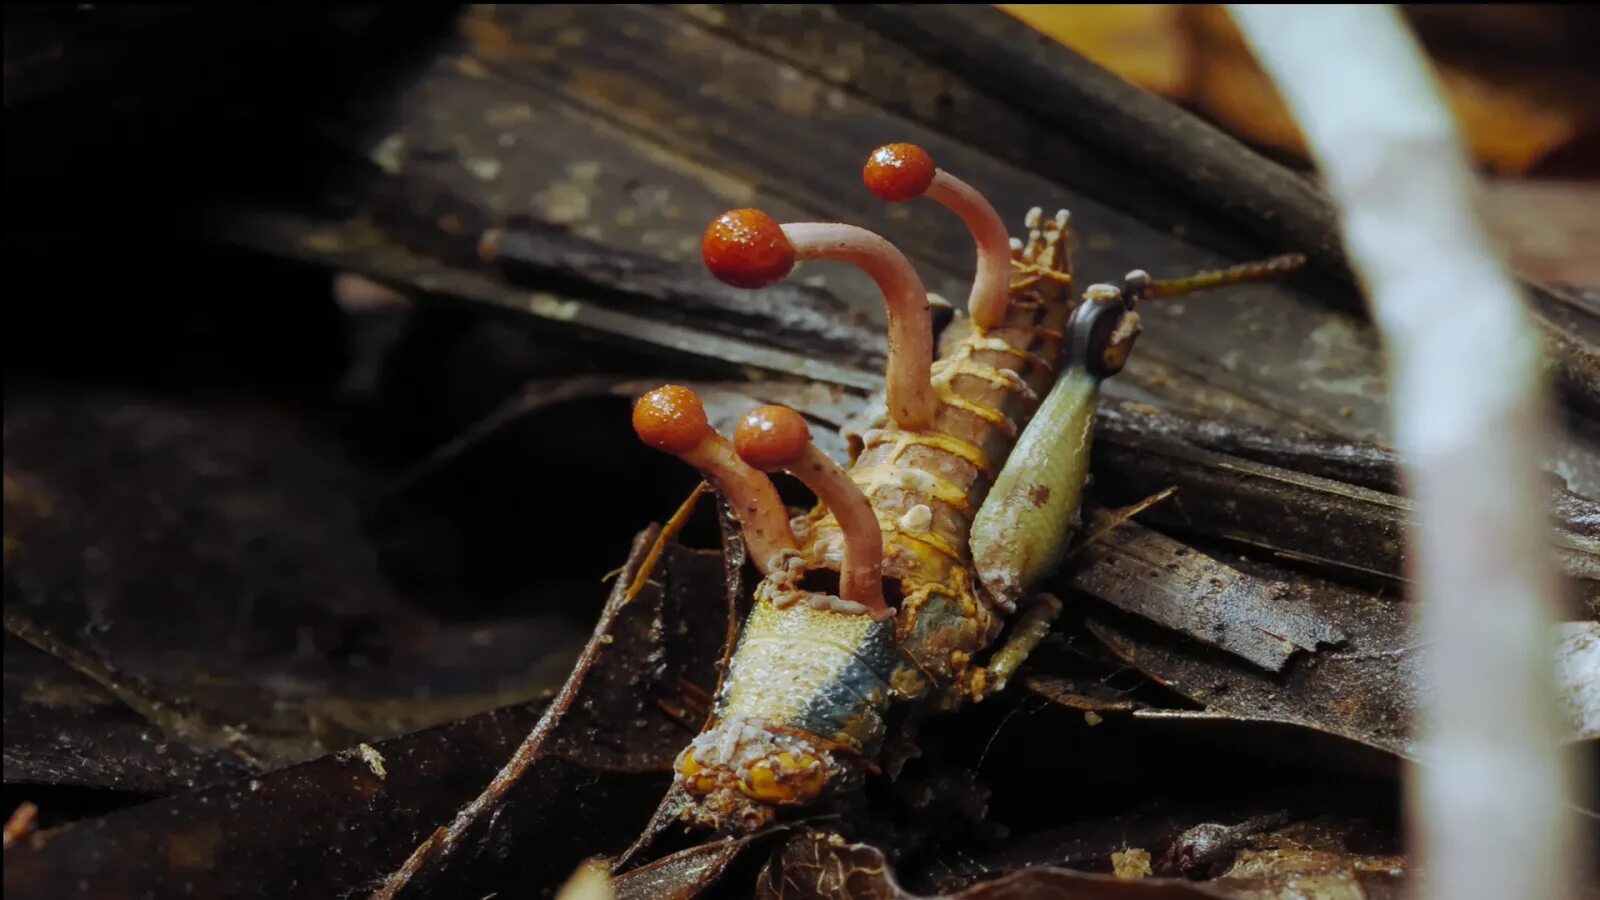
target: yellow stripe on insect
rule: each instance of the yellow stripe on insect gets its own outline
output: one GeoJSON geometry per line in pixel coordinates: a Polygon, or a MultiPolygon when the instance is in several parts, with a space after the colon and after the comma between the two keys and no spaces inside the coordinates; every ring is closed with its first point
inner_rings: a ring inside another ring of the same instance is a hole
{"type": "Polygon", "coordinates": [[[1009,417],[999,410],[967,399],[954,392],[946,381],[937,381],[933,384],[936,395],[941,403],[947,406],[965,411],[981,418],[1009,438],[1014,438],[1017,433],[1017,426],[1009,417]]]}
{"type": "Polygon", "coordinates": [[[1054,366],[1042,357],[1030,351],[1019,348],[997,336],[988,336],[975,336],[965,339],[964,343],[974,350],[984,350],[1003,353],[1014,356],[1038,367],[1041,371],[1054,372],[1054,366]]]}
{"type": "Polygon", "coordinates": [[[869,429],[863,436],[863,446],[867,449],[874,449],[881,446],[892,445],[891,462],[897,461],[907,448],[917,445],[941,450],[955,456],[972,465],[982,473],[989,474],[990,465],[980,448],[967,441],[947,435],[930,432],[910,432],[869,429]]]}
{"type": "Polygon", "coordinates": [[[876,496],[882,488],[892,488],[914,493],[950,505],[965,515],[971,514],[971,501],[966,489],[938,476],[920,469],[889,464],[879,464],[854,470],[850,475],[869,497],[876,496]]]}
{"type": "Polygon", "coordinates": [[[901,517],[879,517],[880,526],[887,538],[905,543],[923,546],[960,564],[964,564],[965,557],[961,550],[940,534],[932,531],[914,530],[900,522],[901,517]]]}
{"type": "Polygon", "coordinates": [[[983,380],[995,386],[1018,391],[1026,396],[1032,392],[1015,372],[1008,369],[1004,370],[971,358],[969,349],[962,347],[963,352],[935,366],[934,380],[949,384],[953,384],[955,378],[963,375],[983,380]]]}

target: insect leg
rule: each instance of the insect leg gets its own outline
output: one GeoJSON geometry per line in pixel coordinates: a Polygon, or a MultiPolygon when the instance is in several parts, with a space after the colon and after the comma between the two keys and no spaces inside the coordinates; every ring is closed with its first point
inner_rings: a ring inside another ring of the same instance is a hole
{"type": "Polygon", "coordinates": [[[1070,340],[1072,359],[1026,427],[976,515],[969,540],[978,581],[990,602],[1007,612],[1015,609],[1018,599],[1027,596],[1034,584],[1057,565],[1075,524],[1087,471],[1100,381],[1120,369],[1138,333],[1138,316],[1128,308],[1117,288],[1096,284],[1085,293],[1086,300],[1074,315],[1070,340]]]}
{"type": "Polygon", "coordinates": [[[1069,364],[1021,435],[975,518],[969,541],[978,580],[987,598],[998,608],[1010,612],[1042,576],[1056,567],[1072,531],[1086,478],[1099,383],[1121,370],[1140,331],[1137,302],[1284,276],[1304,264],[1303,255],[1289,255],[1171,279],[1154,279],[1141,269],[1128,273],[1123,286],[1090,285],[1072,320],[1069,364]]]}
{"type": "Polygon", "coordinates": [[[1005,688],[1009,679],[1043,639],[1062,610],[1062,601],[1047,592],[1035,595],[1026,605],[1007,639],[991,658],[988,666],[970,669],[968,692],[975,701],[1005,688]]]}

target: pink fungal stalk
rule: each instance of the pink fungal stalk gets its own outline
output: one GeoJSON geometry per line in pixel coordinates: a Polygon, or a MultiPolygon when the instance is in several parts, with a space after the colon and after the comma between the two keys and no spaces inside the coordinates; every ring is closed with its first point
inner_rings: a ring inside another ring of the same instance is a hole
{"type": "Polygon", "coordinates": [[[844,261],[860,267],[877,282],[886,304],[888,324],[887,408],[896,425],[913,431],[931,426],[938,402],[931,385],[933,339],[927,292],[911,264],[899,250],[877,234],[855,226],[831,223],[778,224],[769,214],[751,208],[726,212],[709,224],[702,241],[702,256],[709,270],[719,279],[736,287],[764,288],[788,275],[797,260],[826,259],[844,261]]]}
{"type": "Polygon", "coordinates": [[[845,548],[840,573],[840,599],[859,605],[877,620],[895,614],[884,598],[882,572],[883,540],[879,522],[867,498],[844,470],[812,443],[809,428],[797,411],[781,406],[763,406],[749,412],[735,428],[734,445],[739,456],[752,466],[767,471],[786,470],[807,485],[828,508],[838,522],[844,538],[845,548]]]}
{"type": "Polygon", "coordinates": [[[642,442],[684,460],[717,484],[739,522],[749,554],[762,574],[770,574],[779,566],[784,553],[798,550],[786,509],[770,479],[742,460],[728,441],[710,427],[701,400],[690,388],[667,384],[640,397],[633,409],[633,425],[642,442]]]}
{"type": "Polygon", "coordinates": [[[881,146],[871,154],[863,170],[863,181],[875,195],[892,202],[903,202],[923,195],[956,213],[971,232],[977,247],[977,265],[968,305],[970,319],[981,330],[988,330],[1003,324],[1007,312],[1011,250],[1008,231],[994,207],[972,186],[937,167],[927,152],[915,144],[898,143],[881,146]]]}

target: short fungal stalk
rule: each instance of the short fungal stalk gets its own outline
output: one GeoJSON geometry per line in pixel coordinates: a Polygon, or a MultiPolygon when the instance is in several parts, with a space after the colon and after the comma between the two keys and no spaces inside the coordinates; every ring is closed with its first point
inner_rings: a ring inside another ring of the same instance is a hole
{"type": "Polygon", "coordinates": [[[666,385],[642,395],[633,408],[633,428],[644,443],[684,460],[717,484],[740,523],[749,554],[762,574],[770,574],[777,568],[784,553],[798,550],[784,505],[770,479],[740,458],[729,441],[710,427],[701,401],[691,389],[677,385],[666,385]]]}
{"type": "Polygon", "coordinates": [[[993,206],[972,186],[937,167],[927,152],[915,144],[898,143],[881,146],[871,154],[863,170],[863,181],[874,194],[890,202],[902,202],[922,195],[944,206],[959,216],[971,233],[977,246],[977,265],[969,300],[969,316],[979,330],[984,331],[1000,326],[1005,320],[1008,308],[1008,287],[1012,254],[1008,230],[993,206]]]}
{"type": "Polygon", "coordinates": [[[707,267],[717,278],[736,287],[760,288],[785,278],[798,260],[825,259],[844,261],[860,267],[877,282],[886,303],[888,326],[887,405],[890,416],[902,429],[919,430],[931,426],[938,402],[930,380],[933,351],[932,328],[926,290],[908,259],[896,248],[880,236],[859,227],[833,223],[807,223],[781,224],[765,213],[751,208],[726,212],[709,225],[703,237],[702,254],[707,267]]]}
{"type": "Polygon", "coordinates": [[[882,570],[883,538],[877,516],[866,497],[845,471],[812,443],[810,432],[802,417],[792,409],[779,406],[763,406],[751,411],[738,423],[733,440],[737,454],[747,463],[764,471],[786,470],[807,485],[828,508],[838,522],[844,538],[845,548],[840,574],[840,599],[859,606],[878,620],[895,614],[884,599],[882,570]]]}

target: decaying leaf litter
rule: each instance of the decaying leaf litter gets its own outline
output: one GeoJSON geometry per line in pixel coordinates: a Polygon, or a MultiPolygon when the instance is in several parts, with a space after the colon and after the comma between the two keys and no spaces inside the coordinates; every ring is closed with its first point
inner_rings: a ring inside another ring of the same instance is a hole
{"type": "MultiPolygon", "coordinates": [[[[605,493],[606,514],[584,522],[610,523],[608,559],[589,559],[539,583],[545,597],[568,596],[572,636],[590,627],[597,589],[592,580],[626,554],[627,537],[649,520],[663,520],[694,484],[633,446],[617,415],[627,398],[671,375],[716,381],[724,392],[712,413],[730,422],[756,401],[796,405],[813,417],[813,431],[842,424],[870,387],[882,338],[865,325],[843,332],[840,308],[865,293],[819,271],[826,301],[805,296],[776,300],[771,324],[717,323],[722,313],[681,309],[660,300],[703,292],[710,283],[692,265],[641,267],[641,259],[676,255],[636,225],[550,239],[592,249],[592,262],[535,284],[543,300],[529,304],[527,274],[495,274],[471,263],[485,230],[540,237],[495,218],[515,205],[462,140],[479,138],[401,105],[435,145],[362,190],[371,223],[354,232],[338,215],[254,204],[248,213],[219,212],[240,240],[269,256],[348,267],[405,289],[422,302],[385,317],[406,324],[400,340],[384,342],[378,316],[355,319],[391,380],[381,390],[456,397],[439,431],[480,420],[530,376],[559,390],[577,366],[594,373],[596,354],[541,346],[515,327],[477,323],[470,311],[494,304],[551,326],[575,322],[586,347],[601,347],[615,378],[592,378],[543,407],[535,386],[481,431],[485,436],[430,455],[419,445],[403,478],[357,489],[333,485],[317,469],[338,457],[313,440],[303,470],[274,473],[263,463],[293,456],[256,439],[227,442],[245,485],[305,483],[310,494],[383,499],[370,525],[396,544],[377,555],[429,588],[419,611],[380,580],[311,636],[308,657],[297,629],[256,651],[264,678],[233,667],[233,652],[196,655],[180,644],[151,643],[137,626],[156,596],[116,567],[75,600],[74,570],[28,549],[102,544],[94,528],[116,531],[82,512],[104,490],[54,454],[63,424],[14,418],[7,403],[8,647],[41,631],[78,652],[45,659],[80,687],[33,698],[31,708],[63,715],[64,728],[108,728],[77,710],[132,709],[177,746],[160,759],[191,753],[217,761],[190,774],[147,779],[161,763],[130,761],[139,778],[99,774],[82,763],[72,779],[49,767],[22,768],[39,750],[14,755],[8,738],[7,792],[16,784],[80,784],[99,790],[106,808],[129,805],[7,852],[7,890],[52,893],[85,883],[107,895],[208,877],[217,894],[270,890],[286,870],[298,879],[294,890],[312,895],[372,888],[480,790],[537,719],[578,648],[535,677],[529,635],[549,634],[547,622],[491,629],[488,638],[428,623],[434,612],[465,596],[503,613],[540,596],[515,593],[516,574],[481,575],[549,539],[528,524],[497,530],[471,521],[488,509],[496,525],[562,496],[521,470],[608,456],[605,470],[658,472],[662,483],[649,498],[605,493]],[[815,342],[762,340],[763,329],[821,327],[815,342]],[[749,368],[810,377],[812,383],[748,379],[749,368]],[[413,731],[419,725],[531,700],[454,724],[413,731]],[[419,706],[415,687],[395,675],[444,686],[419,706]],[[649,279],[607,277],[600,270],[653,273],[649,279]],[[482,375],[451,360],[477,358],[482,375]],[[31,459],[12,450],[35,438],[31,459]],[[817,318],[796,317],[793,309],[818,309],[817,318]]],[[[1182,331],[1209,312],[1196,299],[1163,330],[1158,318],[1102,425],[1133,422],[1096,455],[1097,479],[1112,505],[1177,484],[1174,500],[1122,528],[1141,531],[1139,563],[1157,580],[1168,562],[1184,573],[1201,558],[1225,567],[1198,589],[1187,578],[1163,591],[1131,591],[1116,577],[1129,563],[1094,558],[1067,573],[1073,612],[1036,658],[1023,688],[938,724],[922,737],[925,756],[859,833],[878,848],[854,849],[818,821],[734,849],[682,850],[688,863],[662,864],[618,877],[617,889],[654,893],[712,883],[738,894],[775,885],[832,897],[840,887],[819,871],[863,879],[862,889],[890,896],[983,889],[962,880],[996,879],[993,890],[1045,891],[1060,864],[1104,875],[1094,884],[1153,896],[1261,896],[1316,855],[1317,872],[1374,895],[1371,874],[1396,853],[1391,758],[1406,751],[1407,672],[1423,650],[1381,623],[1400,623],[1396,559],[1274,532],[1265,547],[1253,518],[1225,508],[1243,458],[1350,485],[1352,461],[1383,459],[1372,443],[1382,407],[1340,415],[1332,394],[1301,409],[1303,388],[1292,373],[1281,380],[1233,374],[1212,346],[1182,331]],[[1162,865],[1186,830],[1254,821],[1283,822],[1237,838],[1229,850],[1235,872],[1195,888],[1151,879],[1190,873],[1162,865]],[[1174,415],[1194,434],[1231,421],[1264,439],[1226,447],[1226,436],[1182,442],[1223,458],[1179,453],[1183,479],[1144,466],[1143,436],[1160,437],[1174,415]],[[1347,808],[1301,787],[1330,780],[1360,787],[1367,806],[1347,808]],[[1287,645],[1250,637],[1260,615],[1298,610],[1300,628],[1271,633],[1287,645]],[[1310,839],[1303,823],[1331,816],[1367,837],[1330,842],[1310,839]],[[1237,611],[1245,637],[1210,631],[1237,611]],[[955,834],[928,833],[923,822],[953,821],[955,834]]],[[[621,852],[641,830],[661,792],[673,757],[704,717],[728,608],[715,516],[703,508],[651,582],[678,586],[677,608],[646,599],[629,624],[618,618],[584,654],[595,664],[563,693],[574,701],[507,800],[506,807],[441,868],[422,872],[412,891],[451,897],[466,889],[535,884],[553,890],[586,855],[621,852]]],[[[658,92],[607,118],[626,86],[573,79],[558,60],[514,52],[558,32],[554,13],[531,11],[496,45],[496,13],[472,10],[463,25],[472,53],[444,52],[417,94],[441,110],[449,98],[485,113],[533,89],[535,117],[552,116],[621,168],[599,169],[606,202],[639,202],[621,171],[682,184],[667,203],[646,195],[639,212],[682,235],[729,202],[723,180],[695,191],[692,182],[708,170],[734,173],[766,204],[854,220],[884,215],[859,197],[848,171],[824,160],[792,174],[752,135],[732,147],[708,145],[701,128],[661,118],[686,74],[664,79],[658,92]]],[[[1171,272],[1212,264],[1216,258],[1170,240],[1129,214],[1079,197],[1058,172],[1009,175],[996,203],[1025,203],[1042,185],[1072,209],[1083,235],[1078,258],[1107,269],[1152,259],[1171,272]]],[[[230,471],[155,500],[153,511],[122,500],[138,522],[165,515],[180,538],[213,522],[259,523],[240,528],[236,543],[345,564],[372,558],[357,516],[314,518],[332,523],[353,550],[311,554],[275,536],[286,530],[268,504],[225,488],[230,471]]],[[[803,130],[835,159],[855,157],[882,138],[924,137],[851,95],[835,102],[825,86],[838,76],[800,67],[804,89],[817,92],[823,110],[752,111],[736,96],[712,117],[808,118],[843,104],[845,114],[803,130]]],[[[326,591],[292,585],[260,591],[261,578],[222,564],[192,585],[194,609],[227,609],[216,644],[250,643],[268,614],[326,591]]],[[[735,56],[750,72],[774,64],[763,55],[698,28],[704,12],[628,11],[617,25],[584,20],[583,43],[632,47],[627,27],[671,25],[673,54],[735,56]]],[[[1318,306],[1276,287],[1218,299],[1216,329],[1311,339],[1325,324],[1318,306]]],[[[227,437],[187,399],[173,405],[200,424],[182,441],[129,440],[126,429],[150,421],[151,400],[101,402],[113,412],[84,416],[74,426],[110,447],[139,446],[148,460],[227,437]]],[[[953,232],[920,236],[906,246],[957,295],[968,256],[953,232]]],[[[1567,539],[1594,540],[1592,503],[1565,502],[1567,539]]],[[[1330,522],[1325,502],[1283,497],[1275,515],[1330,522]]],[[[1593,616],[1593,577],[1574,576],[1574,616],[1593,616]]],[[[879,35],[832,16],[823,24],[866,46],[882,46],[879,35]]],[[[959,78],[902,53],[892,63],[959,84],[959,78]]],[[[1389,485],[1383,462],[1367,467],[1366,487],[1389,485]]],[[[994,153],[1008,173],[1026,173],[1013,151],[994,153]]],[[[871,222],[897,238],[921,223],[871,222]]],[[[1367,531],[1332,517],[1352,541],[1367,531]]],[[[129,552],[150,538],[126,528],[129,552]]],[[[351,156],[368,148],[355,138],[338,149],[351,156]]],[[[505,152],[502,177],[544,177],[514,171],[505,152]]],[[[1008,128],[1029,134],[1027,119],[1011,115],[1008,128]]]]}

